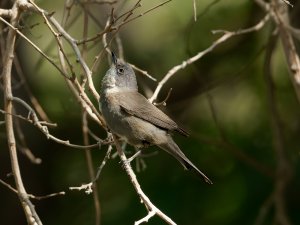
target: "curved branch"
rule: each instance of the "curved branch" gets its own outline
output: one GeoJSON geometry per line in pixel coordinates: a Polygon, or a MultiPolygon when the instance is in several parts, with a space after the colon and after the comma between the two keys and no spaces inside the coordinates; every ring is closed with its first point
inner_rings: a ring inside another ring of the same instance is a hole
{"type": "MultiPolygon", "coordinates": [[[[48,139],[52,140],[60,144],[66,145],[66,146],[79,149],[93,148],[98,147],[101,145],[101,140],[99,143],[88,145],[80,145],[72,144],[68,141],[70,140],[62,140],[50,134],[48,130],[48,127],[42,124],[39,120],[36,113],[31,106],[29,106],[26,102],[21,99],[16,97],[12,97],[10,101],[14,101],[22,105],[29,111],[29,115],[33,116],[32,117],[32,122],[47,138],[48,139]]],[[[28,120],[29,122],[31,121],[29,120],[28,120]]]]}

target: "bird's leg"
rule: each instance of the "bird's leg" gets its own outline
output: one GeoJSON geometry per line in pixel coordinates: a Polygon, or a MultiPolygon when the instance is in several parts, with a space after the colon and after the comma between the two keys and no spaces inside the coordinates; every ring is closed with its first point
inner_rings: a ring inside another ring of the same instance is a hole
{"type": "Polygon", "coordinates": [[[136,168],[137,172],[140,172],[146,168],[146,164],[142,157],[141,158],[142,154],[142,149],[135,148],[136,152],[136,153],[129,158],[128,157],[127,163],[131,163],[135,158],[136,160],[136,168]]]}
{"type": "MultiPolygon", "coordinates": [[[[131,162],[141,154],[141,150],[134,148],[137,150],[136,153],[129,158],[125,161],[123,161],[123,167],[125,168],[126,165],[125,164],[131,165],[130,164],[131,162]]],[[[122,163],[122,161],[118,162],[121,163],[122,163]]],[[[125,154],[124,150],[123,148],[123,151],[125,154]]]]}
{"type": "Polygon", "coordinates": [[[137,150],[135,154],[129,158],[128,158],[127,162],[130,163],[132,161],[141,154],[141,150],[136,148],[135,149],[137,150]]]}
{"type": "MultiPolygon", "coordinates": [[[[144,158],[151,157],[154,155],[155,155],[159,152],[156,151],[152,152],[147,152],[146,149],[140,149],[142,150],[136,149],[136,151],[140,151],[140,153],[141,154],[137,155],[136,160],[136,168],[137,172],[140,172],[146,169],[147,166],[145,161],[144,158]]],[[[149,144],[148,146],[150,146],[149,144]]]]}
{"type": "Polygon", "coordinates": [[[142,150],[135,148],[136,151],[140,153],[137,158],[136,161],[136,168],[137,172],[140,172],[146,169],[146,164],[143,158],[143,150],[142,150]]]}

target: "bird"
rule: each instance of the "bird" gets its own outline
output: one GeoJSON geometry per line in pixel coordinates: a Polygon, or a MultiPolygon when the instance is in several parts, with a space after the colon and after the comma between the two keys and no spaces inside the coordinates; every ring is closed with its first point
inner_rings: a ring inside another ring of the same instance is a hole
{"type": "Polygon", "coordinates": [[[137,148],[145,148],[149,146],[157,146],[177,159],[185,169],[193,171],[201,177],[206,183],[212,184],[211,180],[191,162],[181,150],[172,138],[172,134],[176,132],[184,136],[188,136],[187,132],[176,124],[171,118],[154,105],[144,96],[138,92],[138,87],[135,72],[129,64],[118,58],[114,52],[112,52],[112,63],[102,80],[100,94],[99,108],[110,131],[127,142],[129,144],[137,148]]]}

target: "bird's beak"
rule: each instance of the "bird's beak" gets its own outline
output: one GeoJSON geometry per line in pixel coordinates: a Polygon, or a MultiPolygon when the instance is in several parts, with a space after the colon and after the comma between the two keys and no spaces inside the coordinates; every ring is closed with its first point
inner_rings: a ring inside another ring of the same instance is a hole
{"type": "Polygon", "coordinates": [[[117,65],[117,56],[116,55],[113,51],[111,52],[112,56],[112,61],[114,65],[117,65]]]}

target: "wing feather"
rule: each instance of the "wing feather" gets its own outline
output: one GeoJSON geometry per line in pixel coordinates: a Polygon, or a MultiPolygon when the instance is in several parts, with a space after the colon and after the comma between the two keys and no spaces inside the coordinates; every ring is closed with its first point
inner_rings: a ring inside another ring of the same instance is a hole
{"type": "Polygon", "coordinates": [[[129,114],[149,122],[156,126],[166,130],[175,131],[179,133],[184,136],[188,136],[188,133],[181,128],[169,117],[159,109],[148,101],[145,97],[138,92],[132,91],[134,92],[130,92],[114,93],[116,95],[116,99],[118,99],[118,103],[123,110],[129,114]]]}

